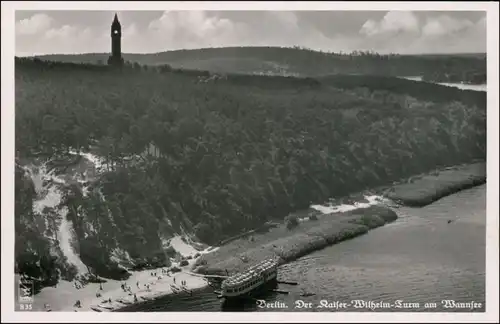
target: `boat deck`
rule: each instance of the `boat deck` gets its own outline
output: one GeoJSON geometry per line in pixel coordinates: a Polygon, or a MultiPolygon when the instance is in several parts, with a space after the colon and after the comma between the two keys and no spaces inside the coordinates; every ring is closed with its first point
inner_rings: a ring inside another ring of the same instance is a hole
{"type": "Polygon", "coordinates": [[[278,264],[276,260],[270,259],[264,261],[250,267],[244,271],[235,275],[230,277],[223,281],[223,287],[239,285],[257,276],[262,272],[274,268],[276,268],[278,264]]]}

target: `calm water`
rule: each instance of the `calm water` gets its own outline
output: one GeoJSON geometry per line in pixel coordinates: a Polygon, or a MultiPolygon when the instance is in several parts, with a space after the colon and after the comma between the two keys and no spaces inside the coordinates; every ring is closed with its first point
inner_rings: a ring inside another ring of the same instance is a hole
{"type": "MultiPolygon", "coordinates": [[[[348,303],[353,300],[394,303],[397,299],[410,306],[412,302],[421,304],[419,309],[392,309],[392,311],[471,311],[463,309],[443,309],[442,300],[454,300],[458,302],[485,302],[485,256],[486,186],[483,185],[442,199],[424,208],[402,208],[398,210],[400,218],[393,223],[371,231],[360,237],[321,250],[281,267],[279,273],[280,280],[299,281],[299,286],[280,285],[279,289],[289,291],[288,295],[274,293],[264,297],[269,303],[282,302],[290,307],[278,311],[325,311],[324,308],[300,309],[294,308],[294,302],[300,300],[318,306],[322,300],[332,303],[336,301],[348,303]],[[424,308],[424,303],[438,303],[435,309],[424,308]],[[309,297],[300,297],[303,290],[316,294],[309,297]]],[[[224,309],[212,290],[206,289],[189,296],[167,296],[158,300],[130,307],[129,311],[272,311],[277,309],[257,309],[255,300],[236,309],[224,309]]],[[[347,311],[369,310],[351,307],[347,311]]],[[[374,311],[388,311],[388,309],[380,308],[374,311]]],[[[483,307],[473,311],[485,311],[483,307]]],[[[337,311],[333,308],[326,311],[337,311]]]]}
{"type": "MultiPolygon", "coordinates": [[[[436,83],[444,86],[455,87],[456,87],[463,90],[486,91],[487,91],[487,84],[472,84],[452,83],[436,83]]],[[[409,80],[418,81],[423,81],[422,77],[419,76],[415,77],[402,77],[409,80]]]]}

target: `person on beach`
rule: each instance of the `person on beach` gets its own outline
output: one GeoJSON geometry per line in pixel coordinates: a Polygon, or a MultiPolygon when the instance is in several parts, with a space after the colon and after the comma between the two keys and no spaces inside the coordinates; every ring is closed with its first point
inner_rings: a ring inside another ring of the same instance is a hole
{"type": "Polygon", "coordinates": [[[103,287],[101,282],[100,285],[100,290],[103,290],[103,287]]]}
{"type": "Polygon", "coordinates": [[[176,278],[174,276],[173,282],[176,283],[176,278]]]}
{"type": "Polygon", "coordinates": [[[139,288],[139,282],[137,282],[136,286],[137,284],[137,288],[139,288]]]}
{"type": "Polygon", "coordinates": [[[137,296],[136,295],[135,293],[134,296],[134,302],[137,302],[138,300],[137,296]]]}

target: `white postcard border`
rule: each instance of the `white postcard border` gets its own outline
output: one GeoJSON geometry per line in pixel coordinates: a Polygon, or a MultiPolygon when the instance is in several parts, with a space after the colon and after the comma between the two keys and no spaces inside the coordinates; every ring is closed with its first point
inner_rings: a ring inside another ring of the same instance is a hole
{"type": "Polygon", "coordinates": [[[264,2],[173,2],[118,2],[93,1],[83,2],[62,2],[46,1],[32,2],[1,2],[2,46],[2,96],[1,115],[2,183],[1,258],[2,262],[1,291],[2,322],[122,322],[201,322],[218,323],[243,321],[248,322],[421,322],[492,322],[498,319],[498,272],[498,231],[499,227],[498,188],[498,135],[499,106],[498,93],[499,85],[498,62],[499,18],[498,11],[499,7],[497,2],[371,2],[264,2]],[[486,313],[345,313],[306,313],[254,312],[250,313],[200,312],[95,313],[89,312],[70,313],[52,312],[14,312],[14,243],[14,85],[14,55],[15,51],[14,10],[165,10],[173,10],[418,10],[487,11],[487,91],[487,129],[488,133],[487,148],[487,184],[486,313]]]}

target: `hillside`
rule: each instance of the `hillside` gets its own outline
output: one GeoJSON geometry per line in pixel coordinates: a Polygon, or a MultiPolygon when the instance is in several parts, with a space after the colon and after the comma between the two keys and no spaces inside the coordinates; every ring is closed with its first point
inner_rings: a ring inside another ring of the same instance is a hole
{"type": "MultiPolygon", "coordinates": [[[[422,76],[425,80],[435,82],[462,82],[477,84],[486,83],[486,54],[426,55],[381,55],[374,53],[355,52],[350,54],[328,53],[299,48],[261,47],[227,47],[223,48],[210,48],[190,50],[180,50],[149,54],[124,54],[124,59],[132,63],[136,62],[142,65],[159,65],[168,64],[176,68],[206,70],[221,73],[267,74],[308,76],[313,77],[331,74],[370,74],[382,76],[422,76]]],[[[108,52],[98,54],[68,55],[52,55],[40,56],[41,59],[64,62],[91,63],[107,62],[108,52]]]]}
{"type": "Polygon", "coordinates": [[[107,278],[127,278],[129,269],[168,265],[177,255],[171,240],[184,240],[202,252],[207,246],[196,241],[216,246],[219,241],[274,219],[280,221],[291,212],[307,208],[313,203],[321,203],[332,197],[341,197],[444,166],[486,159],[486,93],[470,91],[394,78],[355,76],[307,78],[211,74],[207,72],[129,67],[117,72],[104,66],[35,62],[31,60],[16,60],[16,272],[38,278],[41,286],[53,285],[62,279],[71,279],[87,270],[107,278]]]}

